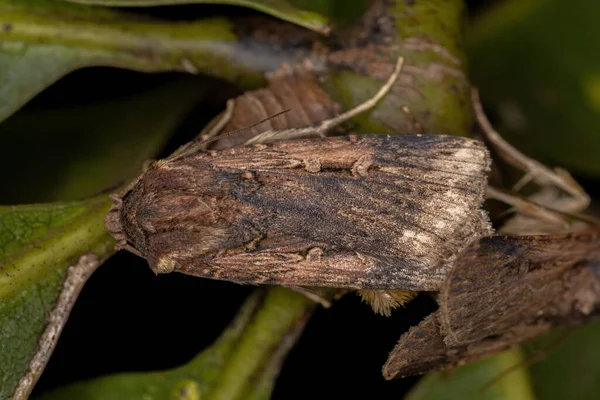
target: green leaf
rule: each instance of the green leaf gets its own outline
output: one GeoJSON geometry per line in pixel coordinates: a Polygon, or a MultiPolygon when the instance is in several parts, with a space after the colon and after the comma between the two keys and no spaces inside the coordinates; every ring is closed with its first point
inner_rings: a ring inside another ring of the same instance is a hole
{"type": "MultiPolygon", "coordinates": [[[[110,205],[107,194],[84,201],[49,204],[0,207],[0,374],[4,379],[0,384],[0,399],[9,398],[20,379],[18,398],[25,398],[42,371],[82,285],[98,263],[112,253],[114,241],[104,228],[104,218],[110,205]],[[80,263],[83,255],[95,255],[95,261],[80,263]]],[[[95,193],[139,173],[140,163],[155,153],[192,105],[210,88],[205,79],[182,77],[136,94],[115,100],[69,108],[18,113],[2,125],[5,146],[2,161],[8,170],[21,170],[20,179],[7,184],[5,197],[28,195],[23,190],[29,188],[31,197],[62,198],[79,197],[88,192],[95,193]],[[38,155],[30,147],[33,140],[41,150],[54,149],[38,155]],[[31,167],[31,160],[35,160],[40,169],[31,167]],[[45,153],[51,158],[46,165],[43,157],[45,153]],[[53,144],[57,141],[64,144],[57,149],[53,144]],[[25,148],[19,148],[18,143],[25,141],[25,148]]]]}
{"type": "Polygon", "coordinates": [[[133,14],[97,7],[92,7],[49,0],[0,0],[0,121],[5,119],[42,90],[70,71],[87,66],[112,66],[148,72],[171,71],[208,74],[241,84],[246,87],[256,87],[264,83],[263,72],[275,69],[287,57],[294,59],[305,57],[309,49],[291,54],[292,50],[272,50],[254,41],[240,42],[232,22],[225,18],[212,18],[189,22],[171,22],[140,17],[133,14]],[[256,51],[257,45],[263,51],[256,51]]]}
{"type": "Polygon", "coordinates": [[[597,50],[597,38],[600,32],[597,16],[600,11],[600,1],[574,0],[568,3],[558,0],[508,0],[496,3],[474,21],[469,32],[468,51],[471,62],[471,74],[474,84],[479,87],[483,101],[497,116],[496,127],[505,138],[529,155],[549,164],[557,164],[574,172],[594,176],[600,176],[600,164],[597,160],[600,147],[600,60],[597,50]]]}
{"type": "MultiPolygon", "coordinates": [[[[114,242],[103,226],[103,221],[110,205],[107,195],[102,196],[81,202],[0,207],[0,377],[0,399],[8,399],[16,388],[19,380],[25,374],[36,354],[42,352],[41,359],[28,373],[35,383],[55,343],[40,342],[44,329],[50,326],[59,332],[66,318],[63,312],[53,326],[47,319],[56,304],[60,293],[73,288],[62,287],[69,267],[74,264],[82,254],[94,255],[100,260],[112,253],[114,242]]],[[[32,386],[19,387],[22,392],[27,392],[32,386]]],[[[47,339],[51,342],[57,338],[58,334],[47,339]]]]}
{"type": "Polygon", "coordinates": [[[297,7],[315,12],[328,18],[332,31],[336,31],[343,27],[356,22],[364,15],[365,11],[369,5],[369,0],[289,0],[297,7]]]}
{"type": "Polygon", "coordinates": [[[432,373],[422,379],[413,389],[406,398],[406,400],[423,400],[490,399],[531,400],[535,399],[530,383],[529,375],[526,368],[522,367],[502,377],[489,386],[489,384],[510,368],[524,361],[520,348],[515,348],[492,357],[463,366],[451,371],[432,373]]]}
{"type": "MultiPolygon", "coordinates": [[[[269,399],[277,372],[283,359],[297,338],[308,317],[316,304],[304,296],[283,288],[272,287],[258,290],[248,299],[232,324],[221,336],[216,343],[201,353],[189,363],[175,369],[161,372],[141,373],[124,373],[72,384],[43,394],[39,400],[70,399],[84,400],[103,399],[125,400],[146,399],[184,399],[227,400],[242,399],[265,400],[269,399]]],[[[194,318],[190,315],[190,324],[194,324],[194,318]]],[[[180,326],[185,326],[185,320],[180,326]]]]}
{"type": "MultiPolygon", "coordinates": [[[[542,400],[567,399],[580,400],[597,398],[600,391],[600,365],[598,361],[600,357],[600,343],[598,339],[600,335],[600,320],[596,322],[577,328],[559,344],[557,348],[549,350],[543,361],[533,364],[530,369],[535,391],[538,399],[542,400]]],[[[556,340],[557,331],[544,340],[556,340]]]]}
{"type": "Polygon", "coordinates": [[[329,32],[328,23],[326,18],[314,12],[303,10],[293,6],[289,1],[283,0],[64,0],[68,2],[95,5],[122,7],[126,7],[133,6],[137,7],[148,6],[162,6],[182,4],[225,4],[246,7],[254,9],[284,20],[324,34],[329,32]]]}
{"type": "Polygon", "coordinates": [[[144,161],[155,156],[192,107],[214,87],[208,78],[179,76],[173,79],[147,85],[147,88],[123,96],[68,106],[57,106],[40,109],[23,109],[0,125],[0,134],[3,138],[3,145],[0,149],[0,168],[19,171],[19,178],[5,182],[1,201],[6,204],[73,200],[90,196],[131,179],[141,172],[141,166],[144,161]]]}

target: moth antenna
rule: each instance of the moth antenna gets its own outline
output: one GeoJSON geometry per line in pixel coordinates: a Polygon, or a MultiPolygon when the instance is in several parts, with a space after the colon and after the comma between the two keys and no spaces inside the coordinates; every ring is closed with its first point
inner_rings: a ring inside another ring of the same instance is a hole
{"type": "Polygon", "coordinates": [[[560,335],[544,347],[528,357],[503,371],[480,388],[480,393],[483,393],[491,388],[496,383],[503,378],[521,368],[527,367],[541,360],[551,351],[564,341],[574,330],[573,328],[569,327],[564,330],[560,335]]]}
{"type": "Polygon", "coordinates": [[[203,133],[206,128],[202,130],[198,136],[200,143],[204,142],[209,139],[218,135],[219,133],[230,121],[233,116],[233,112],[235,108],[236,104],[236,99],[229,99],[226,103],[226,107],[223,114],[216,124],[212,128],[211,126],[207,133],[203,133]]]}
{"type": "Polygon", "coordinates": [[[200,141],[193,140],[181,146],[165,160],[172,161],[177,160],[198,150],[203,150],[203,145],[208,138],[211,138],[218,134],[223,127],[231,120],[235,106],[235,99],[229,99],[226,103],[226,108],[222,116],[219,120],[207,133],[203,133],[204,129],[199,135],[200,141]]]}
{"type": "Polygon", "coordinates": [[[488,186],[486,189],[486,198],[497,200],[511,206],[518,211],[531,216],[543,219],[545,221],[562,225],[565,229],[570,225],[565,217],[572,218],[593,225],[600,227],[600,220],[591,216],[575,212],[570,212],[558,209],[551,206],[538,203],[533,200],[524,197],[516,193],[511,193],[504,190],[488,186]]]}
{"type": "Polygon", "coordinates": [[[237,133],[249,130],[263,123],[279,116],[292,110],[290,109],[285,109],[259,121],[251,125],[241,128],[228,132],[222,134],[205,140],[199,143],[198,145],[203,145],[232,135],[237,133]]]}
{"type": "Polygon", "coordinates": [[[174,152],[171,156],[166,159],[169,161],[175,161],[199,150],[203,150],[205,145],[240,132],[246,131],[252,129],[254,127],[290,111],[290,108],[276,113],[251,125],[218,135],[218,134],[225,126],[231,120],[235,106],[235,99],[231,99],[227,101],[226,109],[222,118],[206,133],[201,133],[201,141],[192,141],[182,146],[174,152]]]}
{"type": "Polygon", "coordinates": [[[404,58],[399,56],[394,71],[388,80],[373,97],[353,108],[335,117],[307,127],[290,129],[275,131],[272,130],[266,131],[248,140],[245,145],[257,143],[263,143],[283,139],[295,139],[312,135],[318,135],[325,138],[325,132],[334,127],[349,120],[358,115],[372,108],[384,97],[388,94],[399,76],[403,66],[404,58]]]}

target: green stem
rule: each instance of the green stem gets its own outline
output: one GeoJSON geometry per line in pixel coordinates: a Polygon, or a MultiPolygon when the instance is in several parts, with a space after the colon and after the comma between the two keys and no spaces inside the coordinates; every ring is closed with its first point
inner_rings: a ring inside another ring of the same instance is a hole
{"type": "MultiPolygon", "coordinates": [[[[269,362],[282,344],[289,348],[286,338],[289,334],[296,336],[299,332],[297,328],[298,324],[303,322],[315,307],[316,303],[301,295],[280,287],[273,287],[268,290],[262,305],[246,329],[240,342],[222,370],[219,378],[209,397],[212,400],[234,400],[246,395],[253,390],[249,386],[253,384],[252,376],[261,375],[262,371],[269,368],[269,362]]],[[[260,387],[260,382],[254,384],[260,387]]]]}

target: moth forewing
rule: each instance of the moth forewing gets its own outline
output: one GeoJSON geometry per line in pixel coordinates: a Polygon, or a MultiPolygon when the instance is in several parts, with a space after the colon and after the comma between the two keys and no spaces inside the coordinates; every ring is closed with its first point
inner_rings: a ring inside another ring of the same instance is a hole
{"type": "Polygon", "coordinates": [[[155,163],[125,191],[114,198],[114,206],[107,218],[107,228],[118,239],[117,247],[143,255],[157,274],[178,271],[197,276],[252,284],[269,283],[291,286],[312,286],[385,290],[439,290],[456,255],[477,238],[493,232],[482,208],[490,157],[483,143],[470,139],[437,135],[369,135],[316,139],[299,139],[307,135],[318,134],[374,106],[392,87],[401,70],[401,57],[391,77],[372,99],[332,119],[307,128],[265,133],[259,140],[296,139],[222,150],[202,151],[199,144],[186,146],[171,157],[155,163]]]}
{"type": "Polygon", "coordinates": [[[155,163],[122,200],[121,215],[122,232],[129,234],[128,242],[144,256],[156,273],[176,271],[199,276],[253,284],[270,283],[291,286],[324,286],[345,288],[431,290],[439,289],[454,256],[475,239],[492,231],[481,207],[490,161],[486,148],[480,142],[470,139],[438,135],[360,135],[322,139],[294,140],[190,154],[175,160],[155,163]]]}
{"type": "Polygon", "coordinates": [[[440,333],[439,322],[439,309],[425,318],[419,325],[412,328],[401,337],[398,343],[390,353],[387,360],[381,372],[386,380],[424,374],[435,371],[450,369],[489,357],[511,348],[542,334],[546,333],[553,325],[549,322],[541,322],[533,324],[519,324],[495,336],[481,339],[465,345],[450,347],[444,342],[444,336],[440,333]]]}

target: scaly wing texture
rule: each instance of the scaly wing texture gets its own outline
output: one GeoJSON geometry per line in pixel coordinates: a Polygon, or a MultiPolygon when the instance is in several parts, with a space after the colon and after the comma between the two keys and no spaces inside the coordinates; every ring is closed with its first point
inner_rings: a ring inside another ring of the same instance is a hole
{"type": "Polygon", "coordinates": [[[400,338],[399,342],[389,355],[386,363],[383,368],[383,375],[387,380],[428,373],[432,371],[451,369],[463,365],[491,356],[547,332],[551,328],[551,324],[547,323],[524,324],[513,327],[502,334],[494,337],[484,339],[465,345],[454,347],[447,347],[444,342],[444,336],[440,333],[439,318],[439,310],[427,316],[418,326],[412,328],[400,338]]]}
{"type": "Polygon", "coordinates": [[[287,141],[193,154],[177,160],[160,162],[147,172],[140,184],[144,194],[137,207],[133,223],[145,232],[145,242],[138,246],[157,271],[176,269],[196,275],[249,283],[267,282],[289,285],[337,286],[354,288],[438,290],[455,256],[471,242],[492,231],[481,208],[490,161],[488,153],[481,142],[463,138],[435,135],[365,135],[335,138],[287,141]],[[239,265],[239,271],[233,276],[230,262],[239,265]],[[293,237],[296,244],[290,246],[283,241],[293,237]],[[267,247],[260,242],[269,239],[267,247]],[[244,277],[243,264],[248,274],[244,277]]]}
{"type": "Polygon", "coordinates": [[[569,234],[546,236],[498,236],[483,238],[458,257],[439,297],[440,308],[402,336],[384,366],[384,376],[389,379],[451,368],[487,357],[529,340],[550,330],[553,326],[579,324],[596,317],[600,312],[600,232],[581,232],[569,234]]]}
{"type": "Polygon", "coordinates": [[[451,346],[468,343],[503,332],[509,328],[525,321],[543,318],[560,318],[562,314],[569,313],[578,296],[590,289],[585,286],[578,288],[578,275],[590,273],[581,268],[600,262],[600,237],[597,232],[562,235],[527,236],[497,236],[482,239],[458,258],[442,290],[440,304],[442,328],[446,343],[451,346]]]}

